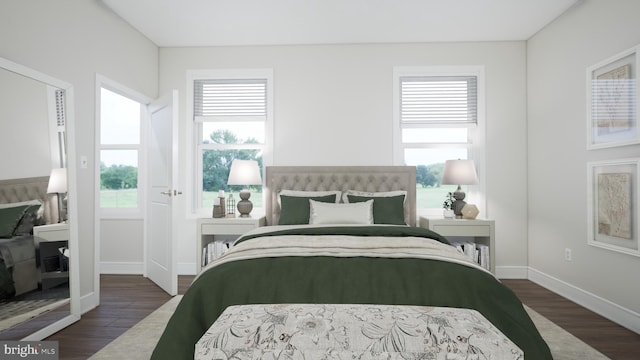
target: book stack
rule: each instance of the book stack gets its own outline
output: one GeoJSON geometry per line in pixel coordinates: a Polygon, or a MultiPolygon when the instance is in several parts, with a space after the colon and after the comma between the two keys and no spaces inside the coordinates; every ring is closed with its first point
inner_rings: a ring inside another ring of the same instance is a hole
{"type": "Polygon", "coordinates": [[[490,270],[490,255],[489,248],[487,245],[472,243],[474,242],[467,242],[463,243],[456,244],[456,248],[462,253],[466,255],[473,261],[477,263],[485,269],[490,270]]]}
{"type": "Polygon", "coordinates": [[[202,266],[205,266],[224,254],[228,249],[228,244],[224,242],[220,241],[213,241],[206,244],[208,245],[201,250],[203,251],[202,258],[202,266]]]}

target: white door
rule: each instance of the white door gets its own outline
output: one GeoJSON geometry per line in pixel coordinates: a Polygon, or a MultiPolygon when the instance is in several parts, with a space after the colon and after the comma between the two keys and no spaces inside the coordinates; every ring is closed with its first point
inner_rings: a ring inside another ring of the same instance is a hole
{"type": "Polygon", "coordinates": [[[175,230],[176,210],[173,205],[175,196],[182,194],[176,188],[177,184],[178,126],[178,91],[174,89],[172,93],[157,100],[149,105],[150,122],[149,131],[148,165],[149,171],[149,203],[148,210],[145,253],[146,276],[171,295],[177,295],[177,269],[175,256],[177,248],[175,230]]]}

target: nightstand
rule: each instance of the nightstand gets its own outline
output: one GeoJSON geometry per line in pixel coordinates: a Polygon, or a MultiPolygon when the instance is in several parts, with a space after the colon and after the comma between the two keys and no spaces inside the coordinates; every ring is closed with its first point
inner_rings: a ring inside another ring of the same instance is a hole
{"type": "Polygon", "coordinates": [[[42,291],[68,282],[69,278],[69,266],[68,257],[65,257],[60,250],[68,248],[69,232],[69,226],[66,222],[48,225],[36,226],[33,229],[38,265],[39,263],[40,282],[42,291]]]}
{"type": "Polygon", "coordinates": [[[200,218],[197,219],[197,265],[197,273],[199,273],[202,267],[221,255],[229,244],[236,240],[239,236],[249,231],[258,227],[265,226],[266,222],[265,216],[259,215],[251,217],[200,218]]]}
{"type": "Polygon", "coordinates": [[[495,274],[495,220],[475,219],[471,220],[465,219],[421,217],[419,219],[419,226],[429,229],[446,237],[453,245],[462,246],[471,244],[473,248],[480,253],[478,258],[484,256],[486,264],[485,267],[495,274]]]}

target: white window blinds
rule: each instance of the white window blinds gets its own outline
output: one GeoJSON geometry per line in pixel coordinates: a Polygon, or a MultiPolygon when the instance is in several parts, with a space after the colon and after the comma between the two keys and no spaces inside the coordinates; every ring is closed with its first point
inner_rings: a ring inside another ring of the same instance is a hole
{"type": "Polygon", "coordinates": [[[55,90],[55,94],[56,119],[57,126],[64,127],[66,118],[65,113],[65,91],[61,89],[55,90]]]}
{"type": "Polygon", "coordinates": [[[267,95],[266,93],[267,83],[266,79],[228,79],[230,80],[219,79],[211,80],[194,80],[194,120],[201,121],[205,119],[212,120],[216,120],[216,118],[243,117],[247,117],[251,118],[260,117],[264,120],[267,113],[267,95]]]}
{"type": "Polygon", "coordinates": [[[477,76],[411,76],[400,78],[401,95],[400,106],[401,126],[407,125],[452,124],[477,124],[477,76]]]}

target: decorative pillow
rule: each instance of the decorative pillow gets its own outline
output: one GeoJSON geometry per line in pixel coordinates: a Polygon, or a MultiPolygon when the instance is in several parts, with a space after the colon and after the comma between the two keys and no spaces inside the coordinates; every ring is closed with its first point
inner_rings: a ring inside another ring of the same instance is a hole
{"type": "Polygon", "coordinates": [[[37,210],[36,214],[37,220],[40,223],[44,223],[44,210],[43,201],[38,199],[33,199],[35,200],[30,200],[18,202],[10,203],[4,203],[0,204],[0,209],[15,207],[27,205],[33,205],[37,206],[37,210]]]}
{"type": "Polygon", "coordinates": [[[310,205],[309,200],[312,200],[329,203],[335,203],[337,196],[336,194],[321,196],[308,197],[298,196],[289,196],[280,194],[281,206],[280,216],[278,224],[281,225],[290,225],[309,224],[310,210],[310,205]]]}
{"type": "Polygon", "coordinates": [[[20,221],[21,221],[27,209],[33,205],[23,205],[21,206],[10,207],[4,208],[0,208],[0,238],[9,238],[13,237],[20,221]]]}
{"type": "Polygon", "coordinates": [[[309,224],[373,224],[373,209],[374,199],[365,202],[345,204],[326,203],[310,200],[310,217],[309,224]]]}
{"type": "Polygon", "coordinates": [[[373,216],[375,224],[382,224],[405,225],[404,208],[404,202],[406,195],[389,196],[367,196],[347,195],[348,203],[364,202],[369,200],[374,199],[373,208],[373,216]]]}
{"type": "Polygon", "coordinates": [[[370,197],[374,198],[379,197],[393,197],[401,195],[405,195],[405,201],[408,192],[403,190],[399,190],[383,192],[369,192],[353,190],[345,190],[342,194],[342,200],[345,204],[349,202],[348,195],[352,195],[364,197],[370,197]]]}
{"type": "Polygon", "coordinates": [[[40,200],[34,199],[36,200],[31,200],[18,202],[8,203],[0,203],[0,209],[15,207],[26,205],[42,205],[42,201],[40,200]]]}
{"type": "Polygon", "coordinates": [[[14,232],[14,235],[33,234],[33,227],[41,224],[41,214],[42,205],[38,200],[37,204],[28,205],[24,212],[23,216],[14,232]]]}
{"type": "Polygon", "coordinates": [[[284,189],[279,192],[278,202],[281,206],[281,196],[283,195],[293,197],[314,197],[332,195],[336,195],[335,202],[336,203],[340,202],[341,196],[341,191],[337,190],[333,191],[334,190],[324,191],[312,191],[290,190],[284,189]]]}

